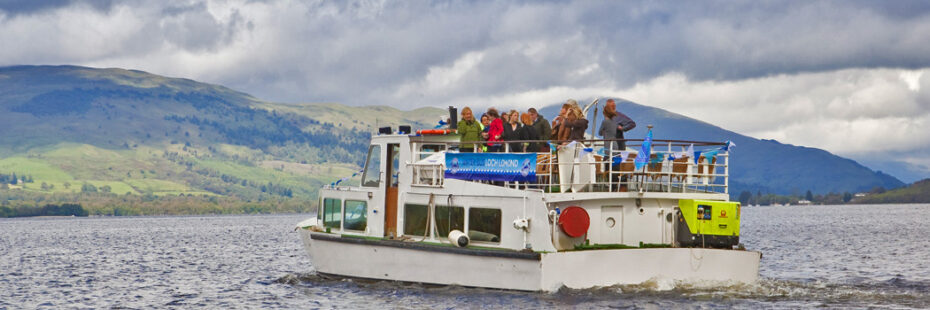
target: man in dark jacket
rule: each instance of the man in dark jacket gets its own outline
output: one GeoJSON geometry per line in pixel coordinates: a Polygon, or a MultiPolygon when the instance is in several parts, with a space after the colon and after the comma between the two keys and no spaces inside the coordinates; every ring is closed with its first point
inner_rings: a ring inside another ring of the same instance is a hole
{"type": "MultiPolygon", "coordinates": [[[[538,114],[538,112],[535,108],[531,108],[527,111],[533,119],[533,122],[532,126],[539,137],[544,140],[548,140],[551,135],[552,129],[549,123],[549,121],[542,116],[538,114]]],[[[549,147],[544,144],[540,144],[539,151],[545,152],[549,152],[549,147]]]]}

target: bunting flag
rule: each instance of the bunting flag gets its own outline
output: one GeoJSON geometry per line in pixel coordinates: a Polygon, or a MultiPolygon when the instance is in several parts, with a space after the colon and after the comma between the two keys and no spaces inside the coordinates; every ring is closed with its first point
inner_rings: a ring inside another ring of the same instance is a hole
{"type": "Polygon", "coordinates": [[[735,146],[736,144],[729,140],[728,139],[725,143],[725,144],[721,149],[725,151],[729,152],[731,148],[735,146]]]}
{"type": "Polygon", "coordinates": [[[638,156],[636,157],[634,161],[636,169],[638,170],[645,166],[649,160],[650,156],[652,142],[653,138],[653,134],[651,128],[647,134],[644,140],[640,151],[638,156]]]}
{"type": "Polygon", "coordinates": [[[648,163],[650,167],[655,167],[655,165],[665,160],[667,155],[663,152],[654,152],[655,157],[650,157],[649,161],[648,163]]]}
{"type": "Polygon", "coordinates": [[[593,152],[594,151],[593,148],[582,148],[579,152],[579,157],[582,157],[593,152]]]}
{"type": "Polygon", "coordinates": [[[712,162],[714,158],[718,155],[720,151],[728,152],[736,144],[728,140],[725,143],[725,145],[719,148],[715,149],[699,151],[693,151],[693,143],[689,148],[689,152],[694,154],[694,159],[693,157],[694,164],[698,164],[700,156],[704,155],[708,162],[708,163],[712,162]]]}
{"type": "Polygon", "coordinates": [[[557,151],[557,146],[554,144],[550,142],[547,142],[547,143],[550,148],[551,152],[553,152],[553,153],[557,151]]]}
{"type": "Polygon", "coordinates": [[[618,165],[623,162],[629,157],[630,153],[630,151],[621,151],[618,156],[614,157],[613,160],[612,165],[618,165]]]}
{"type": "Polygon", "coordinates": [[[363,170],[359,170],[351,175],[352,176],[345,177],[336,181],[331,183],[330,186],[333,187],[337,186],[340,183],[356,176],[363,172],[363,170]]]}
{"type": "Polygon", "coordinates": [[[438,129],[444,127],[442,126],[448,125],[448,122],[445,121],[445,119],[440,119],[438,123],[439,124],[435,126],[434,129],[438,129]]]}
{"type": "Polygon", "coordinates": [[[720,150],[711,150],[713,151],[708,151],[703,153],[708,164],[712,163],[714,159],[717,155],[720,150]]]}
{"type": "Polygon", "coordinates": [[[607,156],[606,151],[607,150],[603,147],[599,147],[597,150],[596,154],[599,155],[607,157],[605,156],[607,156]]]}

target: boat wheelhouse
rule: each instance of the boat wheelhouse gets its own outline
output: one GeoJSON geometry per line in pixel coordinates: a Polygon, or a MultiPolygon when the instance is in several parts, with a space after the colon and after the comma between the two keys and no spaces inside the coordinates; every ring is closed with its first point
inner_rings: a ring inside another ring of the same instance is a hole
{"type": "MultiPolygon", "coordinates": [[[[535,291],[553,291],[563,287],[586,288],[653,281],[681,281],[702,285],[756,282],[761,253],[742,249],[739,240],[740,204],[728,201],[729,145],[724,143],[665,140],[626,140],[627,149],[611,150],[609,144],[617,140],[589,140],[560,143],[548,152],[511,152],[507,143],[501,153],[461,153],[458,135],[444,131],[439,134],[384,134],[373,136],[358,186],[329,185],[321,189],[318,216],[297,224],[303,243],[318,273],[360,278],[535,291]]],[[[545,141],[507,141],[511,143],[549,143],[545,141]]]]}

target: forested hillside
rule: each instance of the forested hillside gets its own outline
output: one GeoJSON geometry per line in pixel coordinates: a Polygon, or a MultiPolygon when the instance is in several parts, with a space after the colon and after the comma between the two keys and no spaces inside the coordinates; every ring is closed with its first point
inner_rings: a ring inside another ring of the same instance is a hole
{"type": "MultiPolygon", "coordinates": [[[[314,204],[318,187],[358,171],[371,133],[376,126],[407,124],[423,126],[444,112],[438,109],[403,111],[385,107],[347,107],[331,104],[309,104],[289,105],[264,102],[246,94],[220,86],[123,69],[98,69],[69,66],[18,66],[0,68],[0,123],[6,128],[0,135],[0,175],[23,176],[5,182],[7,190],[0,190],[0,203],[12,204],[47,199],[73,201],[92,194],[148,196],[150,201],[167,197],[186,196],[192,205],[216,200],[214,196],[256,204],[293,204],[305,209],[314,204]],[[356,118],[352,115],[377,115],[356,118]]],[[[84,202],[91,205],[103,201],[98,197],[84,202]]]]}

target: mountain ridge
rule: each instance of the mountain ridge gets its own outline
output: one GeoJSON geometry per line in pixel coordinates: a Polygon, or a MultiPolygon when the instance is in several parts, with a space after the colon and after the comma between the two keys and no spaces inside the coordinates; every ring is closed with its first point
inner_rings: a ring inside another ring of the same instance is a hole
{"type": "MultiPolygon", "coordinates": [[[[737,144],[731,153],[730,186],[730,193],[733,197],[743,191],[796,195],[811,190],[816,193],[843,192],[864,192],[879,186],[888,189],[904,186],[903,182],[890,175],[874,171],[853,160],[835,155],[822,149],[781,143],[775,140],[758,139],[743,135],[703,121],[687,117],[673,112],[616,98],[617,110],[630,116],[637,124],[636,128],[626,133],[627,139],[641,139],[646,136],[647,125],[653,125],[653,132],[655,139],[706,141],[724,142],[729,140],[737,144]]],[[[540,110],[544,115],[555,117],[561,104],[546,107],[540,110]]],[[[592,124],[593,113],[588,112],[589,123],[592,124]]],[[[597,114],[599,127],[602,116],[597,114]]]]}
{"type": "MultiPolygon", "coordinates": [[[[230,195],[249,200],[270,196],[300,196],[315,201],[317,187],[356,172],[367,148],[369,136],[378,127],[406,124],[421,128],[431,128],[447,113],[443,109],[427,107],[406,111],[382,105],[360,107],[329,103],[305,103],[291,104],[267,102],[223,86],[203,83],[188,79],[164,77],[140,71],[115,68],[101,69],[73,66],[16,66],[0,68],[0,123],[18,129],[12,134],[0,135],[0,173],[20,172],[16,167],[37,167],[47,179],[45,189],[27,184],[25,189],[43,193],[76,192],[76,187],[65,187],[66,183],[86,183],[137,194],[153,193],[230,195]]],[[[731,172],[731,195],[738,195],[740,191],[783,193],[801,192],[862,191],[878,186],[890,189],[904,185],[898,179],[869,170],[855,162],[818,149],[785,145],[773,140],[759,140],[665,110],[620,100],[617,108],[635,119],[640,126],[628,133],[627,138],[643,138],[647,124],[653,124],[656,139],[736,141],[731,172]]],[[[543,115],[554,115],[559,107],[551,106],[540,110],[543,115]]]]}

